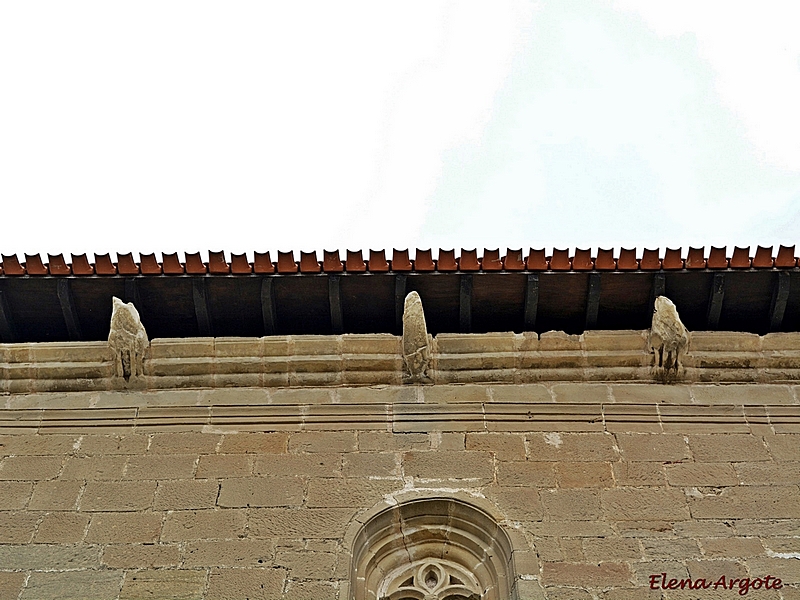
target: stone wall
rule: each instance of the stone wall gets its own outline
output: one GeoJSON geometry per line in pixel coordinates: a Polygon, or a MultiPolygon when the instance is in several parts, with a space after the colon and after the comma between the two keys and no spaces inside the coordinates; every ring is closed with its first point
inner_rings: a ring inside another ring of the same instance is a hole
{"type": "Polygon", "coordinates": [[[0,416],[0,598],[192,598],[349,600],[355,592],[352,558],[358,533],[371,516],[418,498],[457,500],[489,514],[512,543],[514,592],[519,599],[588,600],[734,598],[741,589],[661,590],[673,579],[760,579],[761,587],[748,593],[766,599],[800,599],[800,388],[792,384],[715,384],[554,381],[543,383],[491,383],[418,385],[269,387],[6,393],[0,416]],[[763,577],[781,578],[782,589],[764,589],[763,577]]]}

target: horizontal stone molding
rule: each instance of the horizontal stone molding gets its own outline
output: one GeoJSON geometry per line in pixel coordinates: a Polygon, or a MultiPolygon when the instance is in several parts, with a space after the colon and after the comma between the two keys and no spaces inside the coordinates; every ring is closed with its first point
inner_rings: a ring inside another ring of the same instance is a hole
{"type": "MultiPolygon", "coordinates": [[[[143,375],[126,379],[115,376],[113,351],[103,342],[0,344],[0,393],[62,392],[124,390],[136,391],[151,390],[243,387],[250,388],[399,385],[405,381],[401,337],[386,334],[326,336],[274,336],[258,338],[215,338],[153,339],[145,354],[143,375]]],[[[561,332],[533,333],[441,334],[434,338],[428,377],[433,384],[475,383],[590,382],[656,382],[652,355],[647,348],[647,330],[641,331],[592,331],[576,336],[561,332]]],[[[731,382],[779,383],[800,381],[800,333],[776,333],[763,336],[732,332],[694,332],[677,381],[718,383],[731,382]]]]}
{"type": "MultiPolygon", "coordinates": [[[[400,433],[440,431],[478,432],[534,432],[539,431],[676,433],[699,432],[754,433],[781,433],[800,432],[800,407],[795,396],[782,386],[756,385],[747,403],[732,394],[728,402],[672,404],[664,402],[616,402],[614,392],[624,393],[626,385],[610,386],[609,393],[577,384],[571,394],[580,397],[583,391],[585,401],[558,401],[560,392],[556,389],[555,400],[548,401],[531,390],[517,401],[494,401],[502,386],[441,386],[445,395],[421,396],[413,401],[402,400],[399,394],[391,398],[379,392],[404,391],[408,388],[375,390],[378,401],[369,403],[368,398],[350,398],[350,402],[341,402],[325,388],[302,390],[296,398],[282,398],[283,404],[271,403],[267,395],[258,403],[256,395],[241,397],[241,403],[233,403],[239,390],[213,390],[196,400],[206,404],[190,404],[190,395],[171,396],[171,392],[144,393],[106,392],[102,398],[85,393],[72,395],[28,397],[26,401],[0,410],[0,433],[130,432],[134,431],[189,430],[209,432],[269,431],[373,430],[400,433]],[[593,401],[598,391],[607,396],[607,400],[593,401]],[[785,399],[786,404],[771,404],[766,402],[785,399]],[[87,400],[95,404],[80,407],[87,400]]],[[[739,386],[712,386],[720,389],[739,386]]]]}

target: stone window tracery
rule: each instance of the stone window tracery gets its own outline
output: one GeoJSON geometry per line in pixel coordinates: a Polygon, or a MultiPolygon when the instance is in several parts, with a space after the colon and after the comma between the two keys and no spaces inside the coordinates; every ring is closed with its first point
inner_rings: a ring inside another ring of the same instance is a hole
{"type": "Polygon", "coordinates": [[[411,564],[387,575],[379,586],[378,595],[381,600],[481,600],[482,596],[479,583],[472,573],[456,563],[449,561],[424,559],[411,564]]]}

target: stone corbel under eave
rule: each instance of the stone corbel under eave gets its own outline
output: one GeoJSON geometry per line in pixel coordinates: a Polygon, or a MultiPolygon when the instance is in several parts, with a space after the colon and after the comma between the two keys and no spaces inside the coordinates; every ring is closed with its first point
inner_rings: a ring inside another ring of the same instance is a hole
{"type": "Polygon", "coordinates": [[[434,383],[428,374],[433,352],[433,338],[427,331],[425,317],[421,299],[417,292],[413,291],[406,296],[404,304],[402,343],[403,360],[405,369],[404,378],[404,383],[434,383]]]}
{"type": "Polygon", "coordinates": [[[137,310],[132,303],[124,303],[118,297],[113,297],[113,307],[108,340],[109,348],[114,352],[114,377],[122,378],[127,382],[132,378],[137,378],[144,375],[144,362],[145,352],[149,345],[148,337],[137,310]]]}
{"type": "Polygon", "coordinates": [[[664,296],[658,296],[654,303],[654,311],[650,333],[648,337],[647,348],[653,355],[653,372],[656,380],[666,383],[674,382],[681,379],[684,374],[684,357],[688,349],[691,335],[681,321],[674,303],[664,296]]]}

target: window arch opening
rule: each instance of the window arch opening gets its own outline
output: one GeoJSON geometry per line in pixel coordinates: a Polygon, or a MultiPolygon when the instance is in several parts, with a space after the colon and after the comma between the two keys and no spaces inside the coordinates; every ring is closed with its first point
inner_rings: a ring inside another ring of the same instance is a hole
{"type": "Polygon", "coordinates": [[[365,522],[354,539],[351,575],[352,600],[513,600],[514,577],[512,547],[508,535],[488,513],[464,501],[448,498],[432,498],[407,501],[381,511],[365,522]]]}

